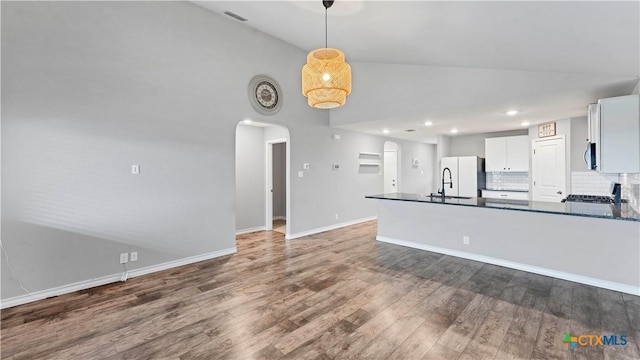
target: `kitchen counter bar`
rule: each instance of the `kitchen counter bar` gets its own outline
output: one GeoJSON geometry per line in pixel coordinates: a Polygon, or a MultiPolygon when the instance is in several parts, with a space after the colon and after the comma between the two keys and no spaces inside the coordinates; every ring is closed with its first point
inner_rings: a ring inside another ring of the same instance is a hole
{"type": "Polygon", "coordinates": [[[445,199],[444,201],[439,197],[419,194],[407,193],[388,193],[385,194],[366,196],[366,198],[374,199],[417,202],[450,205],[478,207],[543,213],[597,218],[628,221],[635,221],[640,222],[640,213],[637,212],[626,203],[618,205],[575,202],[556,203],[516,200],[487,199],[483,198],[455,199],[445,199]]]}
{"type": "Polygon", "coordinates": [[[578,209],[572,204],[545,203],[522,201],[504,201],[478,198],[462,199],[445,199],[414,194],[400,193],[366,196],[376,201],[378,209],[376,239],[380,241],[516,269],[636,295],[640,295],[640,225],[637,214],[622,208],[620,214],[600,214],[591,210],[578,209]]]}

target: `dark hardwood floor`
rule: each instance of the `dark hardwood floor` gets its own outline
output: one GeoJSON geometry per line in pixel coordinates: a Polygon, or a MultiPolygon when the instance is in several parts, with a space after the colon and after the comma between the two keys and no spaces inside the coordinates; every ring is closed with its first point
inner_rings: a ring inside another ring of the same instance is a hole
{"type": "Polygon", "coordinates": [[[237,236],[237,254],[136,278],[130,280],[2,310],[1,337],[1,359],[366,359],[640,359],[640,297],[448,256],[377,242],[375,221],[289,241],[278,232],[261,232],[237,236]],[[562,342],[566,331],[572,334],[627,335],[627,346],[577,346],[572,352],[562,342]]]}

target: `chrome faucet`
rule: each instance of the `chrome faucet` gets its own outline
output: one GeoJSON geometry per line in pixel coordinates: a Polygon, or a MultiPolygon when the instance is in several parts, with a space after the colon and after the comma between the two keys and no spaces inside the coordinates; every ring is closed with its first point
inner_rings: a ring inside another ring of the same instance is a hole
{"type": "Polygon", "coordinates": [[[442,188],[441,192],[437,192],[442,195],[442,198],[444,201],[445,197],[445,184],[449,184],[451,189],[452,188],[453,188],[452,176],[451,171],[448,167],[446,167],[443,169],[442,176],[442,188]],[[449,173],[449,181],[447,182],[445,182],[445,172],[448,171],[449,173]]]}

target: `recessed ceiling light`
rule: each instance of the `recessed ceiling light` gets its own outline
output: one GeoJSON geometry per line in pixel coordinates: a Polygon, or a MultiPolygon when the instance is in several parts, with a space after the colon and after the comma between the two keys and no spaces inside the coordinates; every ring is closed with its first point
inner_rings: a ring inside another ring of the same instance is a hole
{"type": "Polygon", "coordinates": [[[510,116],[514,116],[514,115],[518,114],[519,111],[517,110],[510,110],[505,113],[510,116]]]}
{"type": "Polygon", "coordinates": [[[381,131],[385,134],[387,134],[391,131],[388,129],[384,129],[381,131]]]}
{"type": "Polygon", "coordinates": [[[252,122],[252,120],[248,119],[243,120],[243,123],[246,124],[251,124],[252,122]]]}
{"type": "Polygon", "coordinates": [[[520,124],[523,126],[529,126],[530,124],[530,122],[528,121],[524,121],[520,124]]]}
{"type": "Polygon", "coordinates": [[[452,128],[450,132],[456,134],[454,133],[458,133],[458,129],[454,128],[453,130],[452,128]]]}
{"type": "Polygon", "coordinates": [[[423,124],[426,126],[432,126],[433,124],[433,122],[429,121],[427,121],[423,124]]]}

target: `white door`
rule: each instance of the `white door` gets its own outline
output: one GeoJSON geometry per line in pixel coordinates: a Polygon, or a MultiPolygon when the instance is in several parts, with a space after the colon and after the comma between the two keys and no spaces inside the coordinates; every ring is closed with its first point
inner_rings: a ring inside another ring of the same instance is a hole
{"type": "Polygon", "coordinates": [[[398,189],[397,172],[398,174],[397,161],[397,150],[384,150],[384,193],[395,193],[399,191],[398,189]]]}
{"type": "Polygon", "coordinates": [[[444,173],[444,175],[444,181],[448,183],[449,181],[449,172],[443,173],[446,167],[451,171],[451,180],[452,184],[445,184],[445,195],[458,196],[459,183],[458,182],[459,175],[458,174],[458,157],[441,157],[440,178],[440,182],[438,185],[439,190],[442,190],[442,177],[444,173]]]}
{"type": "Polygon", "coordinates": [[[553,137],[555,138],[533,140],[533,147],[532,175],[533,181],[533,193],[532,197],[533,201],[560,202],[566,195],[565,142],[564,137],[553,137]]]}

